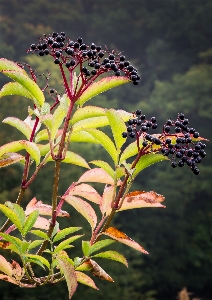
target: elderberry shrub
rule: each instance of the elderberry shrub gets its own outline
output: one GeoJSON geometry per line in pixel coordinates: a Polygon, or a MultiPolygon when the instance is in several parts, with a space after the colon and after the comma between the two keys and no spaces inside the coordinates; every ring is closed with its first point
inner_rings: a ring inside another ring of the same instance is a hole
{"type": "Polygon", "coordinates": [[[140,78],[137,70],[127,61],[124,56],[119,53],[115,51],[110,51],[106,48],[104,51],[101,46],[91,43],[91,45],[86,44],[80,36],[75,42],[66,36],[65,32],[58,33],[54,32],[48,36],[44,34],[43,38],[39,38],[39,43],[31,45],[27,52],[35,53],[41,56],[49,55],[53,57],[55,64],[62,65],[66,66],[69,70],[73,70],[76,66],[80,65],[80,68],[83,78],[96,78],[100,75],[109,71],[113,71],[115,76],[125,76],[131,80],[134,85],[138,85],[140,78]]]}
{"type": "Polygon", "coordinates": [[[156,152],[160,151],[164,156],[170,157],[172,168],[181,167],[187,165],[195,175],[198,175],[200,172],[197,166],[202,160],[206,155],[205,149],[206,145],[200,141],[202,140],[199,134],[194,128],[188,128],[189,121],[190,120],[186,119],[183,113],[179,113],[176,120],[168,119],[164,125],[163,130],[161,134],[157,134],[151,135],[148,133],[149,129],[157,129],[156,119],[157,118],[153,117],[149,120],[147,120],[145,115],[142,114],[141,110],[137,110],[136,112],[133,112],[133,118],[129,119],[127,126],[127,132],[122,132],[122,137],[125,138],[129,137],[139,139],[139,137],[143,137],[142,147],[140,150],[145,154],[152,152],[156,152]],[[157,147],[153,147],[153,145],[157,145],[157,147]]]}

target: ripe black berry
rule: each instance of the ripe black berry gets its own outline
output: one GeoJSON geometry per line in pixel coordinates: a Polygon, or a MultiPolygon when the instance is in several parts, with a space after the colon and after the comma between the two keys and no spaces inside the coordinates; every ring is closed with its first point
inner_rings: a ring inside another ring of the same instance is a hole
{"type": "Polygon", "coordinates": [[[99,51],[101,50],[101,46],[96,46],[96,50],[99,51]]]}
{"type": "Polygon", "coordinates": [[[171,164],[172,167],[175,168],[177,167],[177,162],[173,161],[171,164]]]}
{"type": "Polygon", "coordinates": [[[180,167],[183,167],[184,165],[184,163],[181,159],[178,163],[179,168],[180,167]]]}
{"type": "Polygon", "coordinates": [[[193,135],[194,138],[198,138],[199,137],[199,133],[198,132],[194,132],[193,135]]]}
{"type": "Polygon", "coordinates": [[[127,132],[123,132],[122,135],[123,138],[127,138],[127,134],[128,136],[127,132]]]}
{"type": "Polygon", "coordinates": [[[58,35],[58,33],[57,32],[53,32],[52,37],[56,38],[58,35]]]}
{"type": "Polygon", "coordinates": [[[71,66],[73,66],[77,63],[73,60],[71,60],[70,63],[71,66]]]}
{"type": "Polygon", "coordinates": [[[101,59],[104,55],[104,53],[103,52],[99,52],[98,55],[101,59]]]}
{"type": "Polygon", "coordinates": [[[128,132],[132,132],[133,128],[132,126],[128,126],[127,129],[128,132]]]}
{"type": "Polygon", "coordinates": [[[81,45],[83,41],[83,40],[80,36],[77,40],[81,45]]]}
{"type": "Polygon", "coordinates": [[[135,138],[136,134],[133,132],[132,132],[128,135],[132,138],[135,138]]]}
{"type": "Polygon", "coordinates": [[[125,61],[124,64],[125,67],[129,66],[129,61],[125,61]]]}
{"type": "Polygon", "coordinates": [[[55,55],[58,59],[61,55],[62,54],[58,51],[57,52],[56,50],[55,55]]]}
{"type": "Polygon", "coordinates": [[[147,141],[143,141],[142,146],[145,147],[149,144],[148,143],[147,141]]]}
{"type": "Polygon", "coordinates": [[[31,50],[35,50],[36,49],[36,45],[34,44],[33,44],[30,46],[31,50]]]}
{"type": "Polygon", "coordinates": [[[79,46],[79,43],[75,42],[74,44],[74,48],[79,48],[80,44],[79,46]]]}
{"type": "Polygon", "coordinates": [[[54,89],[50,89],[50,93],[54,93],[56,91],[54,89]]]}
{"type": "Polygon", "coordinates": [[[184,120],[185,117],[183,113],[179,113],[178,115],[179,119],[184,120]]]}
{"type": "Polygon", "coordinates": [[[57,57],[54,61],[55,64],[59,64],[60,62],[60,61],[57,57]]]}
{"type": "Polygon", "coordinates": [[[167,134],[170,130],[170,126],[165,126],[164,129],[164,130],[167,134]]]}
{"type": "Polygon", "coordinates": [[[100,68],[100,64],[98,63],[95,64],[95,69],[99,69],[100,68]]]}
{"type": "Polygon", "coordinates": [[[97,71],[96,70],[92,70],[91,73],[92,75],[96,75],[97,71]]]}
{"type": "Polygon", "coordinates": [[[121,60],[119,61],[125,61],[125,56],[121,55],[119,59],[121,60]]]}

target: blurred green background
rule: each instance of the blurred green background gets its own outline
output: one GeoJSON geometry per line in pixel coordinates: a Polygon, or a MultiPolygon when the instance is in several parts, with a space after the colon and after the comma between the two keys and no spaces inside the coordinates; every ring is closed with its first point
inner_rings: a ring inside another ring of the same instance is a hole
{"type": "MultiPolygon", "coordinates": [[[[109,49],[118,49],[127,57],[138,70],[142,78],[141,82],[137,87],[130,84],[114,89],[92,100],[93,104],[106,107],[121,108],[130,111],[140,109],[149,117],[156,116],[161,126],[168,118],[176,118],[178,112],[184,112],[189,119],[191,126],[196,128],[202,136],[211,139],[212,105],[212,0],[204,0],[64,0],[0,0],[0,56],[19,62],[28,62],[39,74],[51,72],[50,85],[60,91],[60,76],[53,63],[35,55],[26,54],[26,49],[45,33],[65,31],[67,35],[74,40],[81,36],[87,44],[93,43],[107,45],[109,49]]],[[[133,188],[147,191],[153,190],[166,196],[166,209],[142,209],[120,213],[114,220],[114,224],[132,238],[139,242],[151,254],[143,255],[123,245],[114,245],[114,249],[125,255],[129,263],[129,269],[115,262],[98,261],[114,279],[115,283],[104,282],[94,279],[101,291],[96,291],[80,285],[73,299],[112,300],[118,299],[127,300],[175,300],[179,291],[185,286],[191,293],[191,299],[212,300],[212,218],[211,179],[212,173],[211,162],[212,146],[209,142],[206,149],[207,155],[200,167],[201,174],[197,177],[187,168],[173,170],[167,161],[144,170],[137,180],[133,188]]],[[[0,282],[0,295],[3,300],[27,300],[68,299],[66,283],[29,290],[22,289],[5,282],[0,282]]],[[[16,200],[20,182],[21,167],[17,165],[0,170],[0,202],[16,200]]],[[[51,197],[53,163],[43,171],[27,192],[25,199],[25,203],[34,196],[48,203],[51,197]]],[[[27,115],[27,106],[32,104],[27,100],[15,96],[1,98],[0,115],[1,122],[6,116],[14,116],[24,119],[27,115]]],[[[65,191],[72,181],[76,181],[84,170],[80,167],[66,166],[62,170],[61,192],[65,191]]],[[[105,152],[94,145],[73,145],[73,151],[77,151],[88,160],[104,157],[105,152]]],[[[0,144],[23,137],[7,125],[1,123],[0,144]]],[[[84,224],[89,235],[89,229],[86,222],[68,206],[64,208],[70,211],[71,219],[61,221],[63,226],[76,226],[84,224]]],[[[80,256],[80,240],[72,252],[80,256]]],[[[8,80],[1,74],[0,79],[1,86],[8,80]]],[[[45,79],[40,79],[40,87],[45,86],[45,79]]]]}

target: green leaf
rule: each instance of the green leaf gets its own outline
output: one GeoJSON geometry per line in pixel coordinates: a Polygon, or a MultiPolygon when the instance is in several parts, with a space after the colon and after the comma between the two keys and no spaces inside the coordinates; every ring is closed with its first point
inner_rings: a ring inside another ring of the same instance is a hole
{"type": "Polygon", "coordinates": [[[40,152],[38,148],[35,143],[24,140],[18,140],[20,141],[16,141],[8,143],[0,147],[0,157],[2,157],[5,153],[12,152],[17,152],[22,150],[25,149],[35,161],[37,165],[40,163],[40,152]]]}
{"type": "MultiPolygon", "coordinates": [[[[83,130],[75,132],[72,132],[70,138],[70,142],[79,142],[92,143],[99,144],[100,142],[95,139],[92,135],[87,132],[83,130]]],[[[48,137],[47,138],[48,140],[48,137]]]]}
{"type": "Polygon", "coordinates": [[[73,266],[70,261],[69,262],[66,258],[59,256],[57,259],[59,266],[61,270],[65,277],[66,282],[68,287],[69,293],[69,299],[71,299],[76,290],[77,286],[77,279],[75,271],[73,266]]]}
{"type": "Polygon", "coordinates": [[[100,142],[100,143],[105,149],[109,154],[115,163],[117,163],[118,159],[118,151],[116,149],[114,144],[110,138],[103,132],[99,130],[95,129],[87,129],[86,131],[90,133],[94,138],[100,142]]]}
{"type": "Polygon", "coordinates": [[[166,157],[168,156],[163,156],[162,154],[158,154],[150,153],[151,154],[147,154],[141,157],[137,164],[136,163],[135,169],[132,175],[133,178],[135,178],[139,173],[140,172],[144,169],[152,165],[152,164],[160,162],[166,160],[170,160],[166,157]]]}
{"type": "Polygon", "coordinates": [[[119,154],[121,148],[126,141],[126,140],[127,139],[122,137],[122,133],[126,131],[126,126],[123,120],[117,111],[113,109],[111,109],[106,111],[106,114],[108,118],[111,128],[113,135],[115,141],[116,147],[119,151],[119,154]]]}
{"type": "Polygon", "coordinates": [[[40,122],[44,124],[49,130],[51,133],[53,126],[53,115],[49,113],[50,114],[46,114],[44,115],[39,117],[40,122]]]}
{"type": "Polygon", "coordinates": [[[22,231],[22,223],[18,216],[13,210],[2,204],[0,204],[0,210],[4,213],[6,217],[10,219],[13,224],[17,227],[20,232],[22,231]]]}
{"type": "Polygon", "coordinates": [[[44,95],[42,91],[37,84],[26,75],[18,71],[14,70],[3,70],[2,73],[9,77],[20,84],[21,85],[34,97],[34,102],[37,107],[38,108],[43,106],[45,100],[44,95]]]}
{"type": "MultiPolygon", "coordinates": [[[[69,151],[67,151],[66,154],[66,156],[64,160],[61,161],[64,163],[74,164],[85,168],[91,169],[90,168],[88,164],[85,160],[84,158],[77,154],[73,152],[69,151]]],[[[47,160],[47,162],[49,161],[53,161],[52,157],[50,155],[47,160]]]]}
{"type": "Polygon", "coordinates": [[[60,104],[54,112],[53,117],[53,127],[52,125],[51,135],[52,139],[54,139],[57,132],[57,131],[62,123],[66,115],[67,111],[67,110],[64,109],[64,105],[60,104]]]}
{"type": "Polygon", "coordinates": [[[39,215],[39,210],[36,210],[32,212],[28,217],[23,227],[22,234],[24,236],[26,235],[33,226],[35,223],[39,215]]]}
{"type": "Polygon", "coordinates": [[[44,239],[45,240],[50,240],[50,239],[47,234],[39,230],[32,230],[30,231],[33,235],[34,234],[44,239]]]}
{"type": "Polygon", "coordinates": [[[67,246],[71,245],[69,244],[76,240],[82,237],[84,235],[76,235],[74,236],[73,236],[69,238],[64,241],[61,242],[54,250],[54,252],[55,254],[62,250],[66,248],[66,246],[67,246]]]}
{"type": "Polygon", "coordinates": [[[83,130],[91,128],[104,127],[108,125],[109,125],[109,121],[107,117],[105,116],[101,116],[99,117],[95,117],[89,118],[79,121],[73,125],[73,133],[83,130]]]}
{"type": "MultiPolygon", "coordinates": [[[[120,159],[120,163],[121,163],[127,159],[131,157],[136,155],[138,152],[137,141],[134,142],[128,145],[121,155],[120,159]]],[[[142,147],[143,139],[143,137],[140,137],[139,140],[139,146],[142,147]]]]}
{"type": "Polygon", "coordinates": [[[116,175],[117,179],[122,177],[123,176],[127,175],[126,174],[125,169],[124,167],[117,167],[116,170],[116,175]]]}
{"type": "Polygon", "coordinates": [[[89,241],[82,241],[82,247],[83,253],[85,256],[89,256],[89,252],[90,252],[91,245],[89,241]]]}
{"type": "Polygon", "coordinates": [[[15,214],[16,214],[18,219],[20,220],[21,224],[25,224],[24,223],[26,219],[25,213],[23,209],[20,205],[12,203],[13,202],[8,201],[6,202],[5,203],[5,204],[8,208],[12,209],[15,214]]]}
{"type": "Polygon", "coordinates": [[[77,279],[77,281],[81,283],[82,284],[86,285],[94,289],[99,290],[96,286],[94,282],[89,276],[84,273],[79,271],[75,271],[77,279]]]}
{"type": "Polygon", "coordinates": [[[41,117],[43,115],[50,114],[50,108],[51,108],[49,103],[44,103],[41,109],[41,117]]]}
{"type": "Polygon", "coordinates": [[[72,118],[70,122],[70,124],[74,125],[76,123],[82,120],[89,118],[104,116],[105,116],[105,109],[101,107],[93,106],[88,106],[81,108],[77,109],[72,118]]]}
{"type": "Polygon", "coordinates": [[[16,249],[13,250],[17,252],[17,253],[21,253],[22,241],[18,238],[5,233],[0,233],[0,236],[5,240],[11,243],[15,246],[16,249]]]}
{"type": "Polygon", "coordinates": [[[90,247],[89,255],[101,249],[114,243],[115,243],[115,241],[111,239],[107,239],[97,242],[90,247]]]}
{"type": "Polygon", "coordinates": [[[18,64],[14,62],[6,59],[5,58],[1,58],[0,61],[0,71],[7,70],[14,70],[19,71],[19,72],[24,74],[27,75],[26,71],[24,69],[17,65],[18,64]]]}
{"type": "Polygon", "coordinates": [[[79,230],[83,228],[81,227],[69,227],[67,228],[66,228],[58,232],[55,236],[53,240],[53,242],[59,241],[60,240],[66,237],[66,236],[79,230]]]}
{"type": "Polygon", "coordinates": [[[87,89],[80,97],[76,103],[81,106],[87,101],[97,95],[101,93],[117,86],[121,85],[130,81],[128,78],[120,76],[121,77],[113,76],[111,77],[106,77],[90,85],[87,89]]]}
{"type": "Polygon", "coordinates": [[[17,95],[22,96],[34,101],[36,100],[31,93],[20,84],[17,82],[10,82],[6,84],[5,84],[0,91],[0,98],[4,96],[17,95]]]}
{"type": "Polygon", "coordinates": [[[8,124],[14,127],[24,134],[27,138],[29,141],[31,134],[32,130],[29,125],[28,125],[23,121],[17,118],[13,117],[9,117],[5,118],[2,122],[2,123],[8,124]]]}
{"type": "Polygon", "coordinates": [[[28,248],[28,252],[29,251],[37,247],[43,243],[43,240],[36,240],[31,242],[30,243],[30,244],[28,248]]]}
{"type": "Polygon", "coordinates": [[[40,131],[36,134],[35,138],[35,142],[37,143],[44,140],[48,140],[49,139],[47,129],[44,129],[40,131]]]}
{"type": "Polygon", "coordinates": [[[32,254],[28,254],[26,255],[27,257],[27,261],[30,261],[35,263],[39,265],[43,268],[45,268],[44,265],[47,266],[48,269],[50,269],[50,265],[48,261],[48,260],[43,257],[39,255],[32,254]]]}
{"type": "Polygon", "coordinates": [[[24,254],[26,253],[30,244],[30,242],[28,242],[24,240],[25,241],[22,241],[21,253],[24,254]]]}
{"type": "Polygon", "coordinates": [[[84,158],[77,154],[73,152],[69,151],[66,152],[66,156],[65,159],[61,162],[65,163],[68,163],[73,164],[86,168],[90,169],[89,165],[88,164],[85,160],[84,158]]]}
{"type": "Polygon", "coordinates": [[[44,145],[42,144],[37,144],[38,150],[39,148],[40,154],[41,156],[45,156],[46,154],[50,152],[50,147],[49,143],[44,145]]]}
{"type": "Polygon", "coordinates": [[[102,252],[97,254],[91,257],[94,258],[92,257],[97,257],[109,259],[120,262],[121,263],[127,266],[128,268],[128,264],[126,258],[121,254],[115,251],[104,251],[106,252],[102,252]]]}
{"type": "Polygon", "coordinates": [[[65,201],[67,202],[75,208],[90,224],[92,229],[94,229],[97,223],[97,217],[95,212],[91,205],[85,201],[78,197],[68,195],[64,197],[65,201]]]}

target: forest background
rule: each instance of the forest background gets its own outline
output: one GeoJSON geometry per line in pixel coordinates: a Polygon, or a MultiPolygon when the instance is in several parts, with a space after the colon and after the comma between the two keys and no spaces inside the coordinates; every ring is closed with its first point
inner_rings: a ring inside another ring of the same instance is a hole
{"type": "MultiPolygon", "coordinates": [[[[95,98],[92,103],[98,106],[120,108],[129,111],[140,109],[149,117],[156,116],[161,126],[169,118],[176,118],[178,112],[184,112],[194,127],[205,137],[211,140],[212,104],[212,0],[206,0],[84,0],[0,0],[0,56],[19,62],[27,62],[41,74],[49,70],[52,74],[49,83],[51,88],[61,90],[59,73],[55,71],[52,63],[35,55],[26,54],[26,49],[45,33],[65,31],[67,35],[75,41],[80,35],[87,44],[93,43],[107,45],[109,49],[119,49],[135,65],[142,77],[141,83],[133,89],[131,84],[117,88],[95,98]]],[[[81,285],[72,299],[132,300],[174,300],[181,289],[185,286],[191,293],[191,299],[212,300],[212,203],[211,199],[212,157],[212,146],[209,142],[206,149],[207,155],[200,167],[201,175],[195,176],[187,167],[173,170],[166,161],[145,170],[136,181],[134,189],[147,191],[153,190],[166,196],[166,209],[153,208],[128,211],[117,216],[114,221],[117,227],[139,242],[151,254],[143,255],[123,246],[118,246],[118,250],[128,258],[129,269],[115,262],[105,262],[105,269],[114,279],[116,283],[100,282],[94,279],[101,291],[96,291],[81,285]]],[[[3,300],[30,300],[67,299],[66,283],[61,283],[56,286],[47,286],[37,289],[25,290],[0,281],[0,293],[3,300]]],[[[15,200],[20,184],[21,167],[18,165],[0,169],[0,203],[15,200]]],[[[27,192],[25,203],[34,195],[45,202],[50,201],[51,195],[53,164],[42,171],[38,179],[27,192]]],[[[27,115],[28,100],[15,96],[0,99],[0,121],[7,116],[14,116],[24,119],[27,115]]],[[[105,156],[104,151],[97,146],[80,144],[73,146],[87,161],[105,156]]],[[[82,174],[83,170],[76,166],[66,167],[62,173],[63,178],[60,190],[64,192],[68,185],[82,174]]],[[[18,133],[7,125],[0,124],[0,144],[11,141],[18,133]]],[[[78,214],[71,210],[71,219],[62,221],[62,226],[87,226],[78,214]]],[[[6,82],[5,78],[0,76],[0,87],[6,82]]],[[[79,255],[80,241],[74,251],[79,255]]],[[[45,86],[45,80],[41,78],[41,86],[45,86]]]]}

